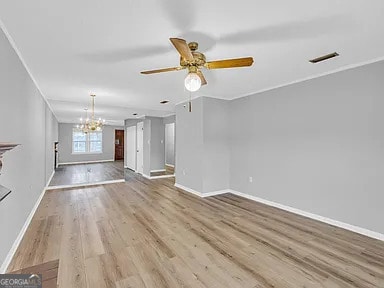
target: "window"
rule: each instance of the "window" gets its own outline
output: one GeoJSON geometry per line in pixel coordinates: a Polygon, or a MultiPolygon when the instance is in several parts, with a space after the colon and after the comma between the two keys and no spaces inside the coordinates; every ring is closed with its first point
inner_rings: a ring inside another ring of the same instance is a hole
{"type": "Polygon", "coordinates": [[[72,142],[72,152],[75,153],[102,153],[102,131],[93,131],[95,132],[84,133],[75,128],[73,129],[72,142]]]}

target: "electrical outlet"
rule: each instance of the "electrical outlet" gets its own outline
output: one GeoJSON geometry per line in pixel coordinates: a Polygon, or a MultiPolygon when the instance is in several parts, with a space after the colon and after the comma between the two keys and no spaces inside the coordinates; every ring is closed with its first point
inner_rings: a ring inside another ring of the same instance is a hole
{"type": "Polygon", "coordinates": [[[252,183],[253,181],[253,177],[250,176],[249,179],[249,183],[252,183]]]}

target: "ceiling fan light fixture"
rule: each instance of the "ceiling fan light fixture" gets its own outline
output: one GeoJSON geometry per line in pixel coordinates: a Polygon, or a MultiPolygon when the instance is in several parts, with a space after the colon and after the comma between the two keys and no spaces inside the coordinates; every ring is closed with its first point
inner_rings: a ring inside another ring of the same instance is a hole
{"type": "Polygon", "coordinates": [[[189,72],[184,81],[185,87],[188,91],[194,92],[200,89],[201,85],[201,79],[198,74],[194,72],[189,72]]]}

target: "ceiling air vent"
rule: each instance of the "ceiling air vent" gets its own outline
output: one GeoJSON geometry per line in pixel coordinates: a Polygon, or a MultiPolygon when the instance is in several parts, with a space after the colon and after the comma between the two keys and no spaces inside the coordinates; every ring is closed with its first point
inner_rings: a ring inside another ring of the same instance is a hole
{"type": "Polygon", "coordinates": [[[333,58],[338,56],[340,55],[336,52],[329,54],[310,60],[308,61],[315,64],[316,63],[317,63],[333,58]]]}

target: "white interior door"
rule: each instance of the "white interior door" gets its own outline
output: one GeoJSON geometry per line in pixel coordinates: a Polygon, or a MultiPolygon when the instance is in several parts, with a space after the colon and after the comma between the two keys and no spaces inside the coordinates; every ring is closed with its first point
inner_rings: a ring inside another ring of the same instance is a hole
{"type": "Polygon", "coordinates": [[[126,166],[130,169],[135,171],[136,169],[136,144],[137,146],[136,137],[136,126],[132,126],[127,128],[126,135],[126,146],[127,150],[126,157],[126,166]]]}
{"type": "Polygon", "coordinates": [[[144,134],[143,133],[143,122],[138,122],[137,125],[137,162],[136,171],[139,173],[143,174],[143,145],[144,143],[143,138],[144,134]]]}

